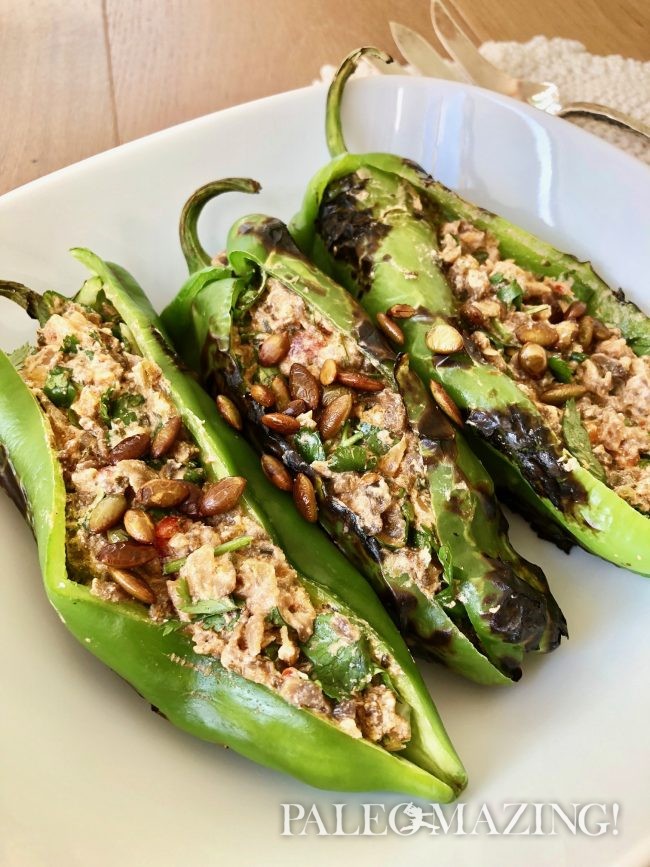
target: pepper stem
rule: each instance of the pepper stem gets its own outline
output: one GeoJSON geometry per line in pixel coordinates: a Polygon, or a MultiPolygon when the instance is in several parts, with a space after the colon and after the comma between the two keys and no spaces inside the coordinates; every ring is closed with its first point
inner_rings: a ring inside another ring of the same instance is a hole
{"type": "Polygon", "coordinates": [[[41,321],[44,310],[44,298],[37,292],[20,283],[9,281],[0,281],[0,297],[5,297],[17,304],[24,309],[31,318],[41,321]]]}
{"type": "Polygon", "coordinates": [[[212,263],[212,258],[203,247],[198,237],[198,221],[204,207],[209,201],[224,192],[233,191],[248,193],[257,193],[261,188],[260,184],[255,180],[244,178],[227,178],[208,183],[196,190],[185,203],[181,215],[179,229],[181,247],[189,269],[191,273],[212,263]]]}
{"type": "Polygon", "coordinates": [[[370,55],[386,63],[393,63],[393,58],[382,50],[372,46],[368,46],[354,50],[343,60],[332,81],[328,91],[326,107],[326,141],[331,156],[336,157],[347,152],[347,148],[343,137],[341,119],[341,101],[344,88],[347,81],[354,72],[363,56],[370,55]]]}

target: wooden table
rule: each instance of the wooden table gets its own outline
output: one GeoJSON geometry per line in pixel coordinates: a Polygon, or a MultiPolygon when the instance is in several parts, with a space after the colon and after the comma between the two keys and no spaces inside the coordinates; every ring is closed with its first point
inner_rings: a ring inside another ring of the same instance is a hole
{"type": "MultiPolygon", "coordinates": [[[[338,62],[349,50],[364,43],[394,50],[387,23],[394,18],[433,37],[426,0],[0,0],[0,155],[0,193],[87,156],[148,133],[227,106],[307,84],[318,76],[321,64],[338,62]]],[[[538,33],[580,39],[592,53],[615,53],[650,60],[650,2],[642,0],[454,0],[480,41],[492,39],[526,40],[538,33]]]]}

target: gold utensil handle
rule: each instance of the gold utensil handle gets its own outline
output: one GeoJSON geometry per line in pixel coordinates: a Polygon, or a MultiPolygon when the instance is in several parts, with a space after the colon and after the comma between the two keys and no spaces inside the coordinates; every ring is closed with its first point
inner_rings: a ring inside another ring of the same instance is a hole
{"type": "Polygon", "coordinates": [[[562,117],[577,115],[591,117],[603,120],[615,125],[628,129],[650,140],[650,127],[642,122],[633,118],[625,113],[601,104],[586,102],[572,102],[565,105],[559,110],[558,115],[562,117]]]}

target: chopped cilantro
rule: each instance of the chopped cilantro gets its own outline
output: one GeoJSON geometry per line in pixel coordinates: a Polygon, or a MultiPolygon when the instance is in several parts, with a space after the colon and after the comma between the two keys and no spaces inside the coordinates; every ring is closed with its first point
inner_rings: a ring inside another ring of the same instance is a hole
{"type": "Polygon", "coordinates": [[[184,604],[181,610],[187,614],[196,615],[210,615],[221,614],[236,610],[239,606],[229,595],[220,599],[212,600],[201,600],[195,603],[184,604]]]}
{"type": "Polygon", "coordinates": [[[513,340],[513,335],[497,318],[491,318],[488,335],[492,344],[498,348],[512,347],[516,345],[513,340]]]}
{"type": "Polygon", "coordinates": [[[79,339],[74,335],[69,334],[65,336],[63,340],[61,345],[60,350],[63,354],[72,355],[76,354],[78,350],[79,344],[79,339]]]}
{"type": "Polygon", "coordinates": [[[383,430],[364,421],[358,425],[358,430],[364,434],[366,446],[376,455],[383,455],[390,449],[390,443],[386,443],[379,437],[383,430]]]}
{"type": "Polygon", "coordinates": [[[379,669],[372,660],[368,639],[362,635],[358,640],[350,642],[336,626],[336,620],[340,615],[333,613],[325,613],[316,615],[312,637],[302,646],[302,650],[313,665],[313,673],[320,683],[325,694],[336,700],[344,699],[366,686],[379,669]]]}
{"type": "Polygon", "coordinates": [[[266,617],[267,621],[277,627],[285,625],[285,621],[280,613],[279,609],[277,607],[273,607],[266,617]]]}
{"type": "Polygon", "coordinates": [[[137,420],[137,415],[133,410],[144,403],[144,398],[141,394],[125,393],[113,398],[113,389],[109,388],[100,396],[99,411],[99,416],[105,424],[110,426],[112,422],[117,420],[122,421],[125,427],[137,420]]]}
{"type": "Polygon", "coordinates": [[[205,628],[210,628],[217,632],[225,629],[232,629],[239,618],[243,603],[235,602],[231,597],[227,596],[216,600],[201,600],[195,603],[183,604],[180,610],[197,618],[205,628]]]}
{"type": "Polygon", "coordinates": [[[348,435],[342,439],[339,444],[340,447],[346,447],[351,446],[363,439],[364,435],[362,431],[358,430],[355,433],[348,435]]]}
{"type": "Polygon", "coordinates": [[[280,649],[280,645],[276,642],[272,642],[264,648],[263,653],[266,657],[274,661],[278,658],[278,654],[280,649]]]}
{"type": "Polygon", "coordinates": [[[304,427],[296,433],[293,438],[293,442],[294,446],[300,455],[306,462],[311,463],[317,460],[322,461],[326,459],[325,451],[319,434],[304,427]]]}
{"type": "Polygon", "coordinates": [[[27,357],[30,353],[32,348],[29,343],[26,343],[16,349],[8,355],[10,361],[17,370],[21,369],[27,357]]]}
{"type": "Polygon", "coordinates": [[[500,285],[497,291],[497,297],[508,306],[513,306],[518,310],[521,306],[521,302],[523,295],[523,290],[519,283],[515,280],[511,281],[512,282],[500,285]]]}
{"type": "Polygon", "coordinates": [[[354,446],[339,447],[332,451],[328,458],[328,465],[332,471],[337,472],[355,471],[359,472],[374,469],[377,463],[377,457],[371,454],[362,446],[354,446]]]}
{"type": "Polygon", "coordinates": [[[216,633],[224,630],[231,631],[234,627],[239,619],[241,613],[238,608],[236,611],[202,617],[200,618],[204,627],[213,629],[216,633]]]}
{"type": "Polygon", "coordinates": [[[199,484],[203,481],[204,475],[204,470],[200,467],[189,467],[185,472],[182,480],[197,484],[199,484]]]}
{"type": "Polygon", "coordinates": [[[562,421],[562,430],[566,446],[582,466],[600,481],[606,481],[604,469],[593,452],[588,433],[583,424],[574,399],[570,399],[565,405],[562,421]]]}
{"type": "Polygon", "coordinates": [[[101,394],[99,404],[99,414],[100,418],[106,425],[110,426],[111,422],[111,399],[113,388],[109,388],[101,394]]]}
{"type": "Polygon", "coordinates": [[[112,412],[113,419],[118,419],[122,421],[125,426],[137,421],[137,415],[133,410],[145,403],[143,395],[137,394],[125,393],[117,397],[113,403],[112,412]]]}
{"type": "Polygon", "coordinates": [[[183,605],[191,605],[192,603],[186,578],[179,578],[174,585],[177,593],[183,605]]]}
{"type": "Polygon", "coordinates": [[[70,370],[57,365],[52,369],[48,375],[43,388],[44,392],[54,405],[60,408],[69,408],[76,398],[76,389],[73,383],[70,370]]]}

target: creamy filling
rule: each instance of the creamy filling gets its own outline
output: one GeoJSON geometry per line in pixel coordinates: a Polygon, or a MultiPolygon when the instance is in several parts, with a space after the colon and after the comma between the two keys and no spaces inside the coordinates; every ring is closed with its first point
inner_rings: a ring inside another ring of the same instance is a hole
{"type": "Polygon", "coordinates": [[[456,298],[463,303],[459,311],[477,349],[484,359],[510,375],[534,402],[548,425],[566,442],[566,414],[573,401],[608,486],[641,512],[650,512],[650,356],[637,357],[616,328],[609,328],[589,316],[572,289],[572,279],[562,280],[534,275],[511,260],[501,260],[497,239],[469,223],[457,220],[443,225],[440,231],[440,258],[456,298]]]}
{"type": "MultiPolygon", "coordinates": [[[[264,293],[241,324],[237,348],[247,390],[256,385],[276,385],[279,376],[291,400],[299,394],[291,392],[292,370],[301,365],[319,385],[318,406],[296,408],[300,430],[286,437],[310,465],[326,497],[340,502],[355,515],[363,533],[376,539],[380,544],[383,569],[388,576],[414,583],[430,597],[441,587],[441,567],[432,551],[435,522],[425,468],[416,435],[409,426],[404,403],[399,393],[377,376],[377,370],[353,341],[336,329],[328,320],[306,305],[302,298],[275,279],[268,279],[264,293]],[[326,433],[329,406],[349,394],[352,404],[341,427],[331,436],[326,433]],[[271,335],[287,334],[287,342],[274,366],[265,365],[264,344],[271,335]],[[382,383],[379,391],[365,391],[362,383],[340,379],[339,374],[359,374],[382,383]],[[322,386],[322,372],[334,363],[337,373],[333,381],[322,386]]],[[[287,409],[278,399],[267,411],[287,409]]]]}
{"type": "Polygon", "coordinates": [[[182,425],[160,368],[136,353],[116,316],[112,321],[70,302],[39,331],[37,348],[25,360],[20,372],[50,420],[67,490],[68,555],[71,574],[78,580],[91,582],[91,592],[110,601],[136,600],[148,606],[151,618],[190,635],[196,653],[217,658],[226,669],[275,690],[288,701],[325,717],[353,737],[366,738],[391,750],[402,749],[411,737],[408,715],[392,687],[391,677],[401,672],[368,635],[331,604],[314,602],[280,549],[240,501],[244,480],[207,481],[198,450],[182,425]]]}

